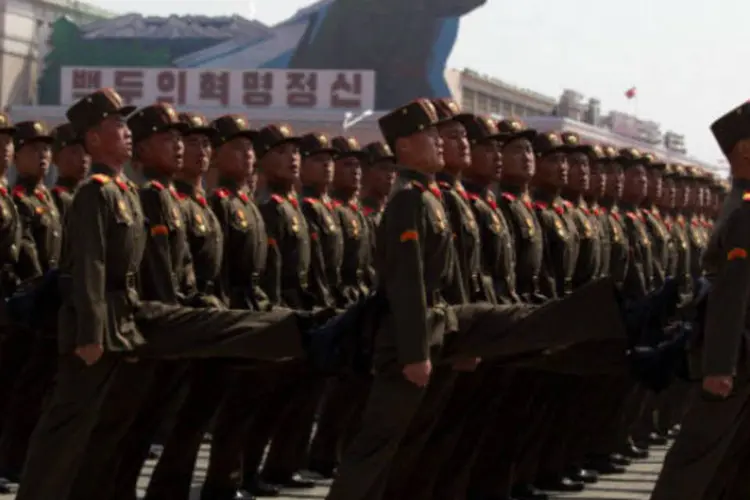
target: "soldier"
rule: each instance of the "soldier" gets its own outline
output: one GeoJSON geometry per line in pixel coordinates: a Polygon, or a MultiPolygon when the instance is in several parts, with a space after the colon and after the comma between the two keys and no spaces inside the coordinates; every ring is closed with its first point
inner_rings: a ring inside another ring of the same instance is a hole
{"type": "MultiPolygon", "coordinates": [[[[43,122],[18,122],[14,136],[14,161],[18,175],[12,191],[12,197],[21,220],[22,236],[18,265],[16,271],[19,279],[26,280],[38,277],[58,267],[62,230],[60,215],[50,194],[43,182],[51,163],[51,148],[52,138],[43,122]]],[[[34,331],[16,333],[31,337],[33,343],[31,351],[15,381],[8,405],[9,412],[6,417],[0,442],[0,469],[8,479],[17,478],[22,468],[30,435],[40,415],[44,398],[53,381],[57,357],[56,342],[57,326],[54,318],[43,318],[34,331]]]]}
{"type": "Polygon", "coordinates": [[[623,288],[629,270],[630,254],[630,248],[625,233],[624,221],[619,205],[624,189],[624,172],[617,150],[611,146],[606,146],[604,150],[606,159],[603,165],[606,177],[604,194],[601,200],[602,212],[602,225],[609,236],[610,242],[610,259],[609,264],[610,274],[618,288],[623,288]]]}
{"type": "MultiPolygon", "coordinates": [[[[503,474],[500,455],[515,456],[509,442],[504,442],[508,447],[500,451],[484,432],[490,420],[494,436],[498,431],[508,437],[503,430],[505,422],[496,417],[494,403],[506,400],[497,393],[507,385],[508,371],[506,367],[485,365],[476,373],[463,373],[459,376],[445,411],[420,457],[423,471],[410,481],[415,483],[412,488],[420,498],[453,498],[463,496],[467,491],[471,470],[466,464],[471,463],[480,443],[487,445],[498,455],[493,462],[496,489],[510,489],[509,478],[503,474]]],[[[521,302],[515,287],[515,259],[513,234],[492,190],[492,184],[500,179],[502,160],[500,150],[506,135],[499,132],[495,123],[488,118],[470,115],[456,117],[464,126],[470,146],[471,159],[470,166],[462,172],[462,180],[480,234],[481,252],[480,290],[487,290],[486,299],[508,304],[521,302]]]]}
{"type": "Polygon", "coordinates": [[[51,133],[54,139],[53,148],[53,161],[57,169],[57,178],[51,192],[57,208],[63,221],[77,187],[86,176],[90,167],[90,158],[71,124],[67,123],[55,128],[51,133]]]}
{"type": "MultiPolygon", "coordinates": [[[[537,159],[537,168],[533,179],[535,208],[544,235],[545,253],[545,268],[548,278],[542,282],[543,293],[552,298],[563,297],[573,293],[573,279],[576,269],[581,240],[573,216],[573,209],[566,206],[560,195],[569,182],[569,165],[566,157],[574,150],[564,143],[557,133],[538,134],[533,144],[537,159]]],[[[576,410],[578,403],[579,385],[576,377],[555,375],[554,379],[544,381],[542,391],[546,391],[549,396],[555,395],[554,405],[547,411],[557,413],[555,426],[546,440],[546,450],[539,460],[536,486],[550,491],[582,491],[585,482],[595,481],[595,477],[590,472],[579,469],[568,470],[567,451],[572,442],[574,430],[578,423],[576,410]]]]}
{"type": "MultiPolygon", "coordinates": [[[[444,289],[444,298],[449,304],[458,305],[476,301],[496,302],[494,286],[485,286],[487,282],[481,274],[481,259],[480,232],[465,189],[461,181],[461,173],[471,165],[470,148],[464,123],[474,115],[463,114],[452,98],[433,100],[439,121],[437,129],[443,143],[444,168],[436,173],[435,177],[454,237],[457,279],[444,289]]],[[[480,361],[476,360],[465,360],[452,366],[448,365],[437,367],[431,377],[429,386],[393,461],[384,498],[429,496],[431,492],[424,486],[436,472],[435,458],[421,453],[432,431],[440,420],[460,429],[456,421],[463,413],[464,409],[447,408],[460,371],[473,371],[480,361]]]]}
{"type": "Polygon", "coordinates": [[[702,267],[701,262],[702,256],[708,242],[708,237],[705,228],[700,219],[698,212],[702,204],[702,196],[698,183],[699,172],[694,166],[686,166],[684,175],[679,181],[679,185],[678,189],[684,192],[686,196],[685,206],[680,207],[686,218],[687,230],[690,243],[691,267],[691,275],[695,280],[702,275],[702,267]]]}
{"type": "MultiPolygon", "coordinates": [[[[140,109],[128,119],[128,126],[132,132],[136,158],[142,168],[140,173],[147,181],[138,191],[148,233],[139,275],[142,298],[170,304],[183,303],[196,292],[194,271],[178,197],[172,182],[175,173],[181,169],[184,149],[180,133],[185,128],[171,104],[159,104],[140,109]]],[[[97,424],[92,435],[92,443],[85,455],[83,469],[88,471],[74,482],[72,497],[86,499],[102,495],[114,499],[128,499],[135,495],[137,478],[166,408],[183,382],[187,367],[183,363],[143,360],[123,365],[114,378],[97,424]]]]}
{"type": "MultiPolygon", "coordinates": [[[[733,181],[732,189],[703,258],[706,274],[712,285],[708,298],[702,334],[695,344],[695,359],[702,360],[691,375],[702,380],[702,385],[693,388],[694,394],[682,424],[682,430],[668,454],[651,498],[655,500],[719,498],[729,478],[723,475],[728,458],[742,460],[742,454],[735,456],[747,443],[744,437],[748,436],[748,403],[749,393],[747,357],[740,354],[744,348],[743,333],[747,328],[748,289],[750,285],[749,236],[747,228],[750,223],[750,152],[750,105],[745,103],[715,121],[710,128],[729,163],[733,181]]],[[[736,495],[723,498],[742,498],[736,495]]]]}
{"type": "Polygon", "coordinates": [[[652,244],[654,275],[654,288],[662,286],[666,278],[670,276],[668,269],[671,254],[673,250],[673,243],[664,222],[662,215],[659,210],[658,205],[663,195],[663,179],[666,163],[657,159],[652,155],[646,154],[644,158],[644,164],[646,168],[648,192],[642,210],[652,244]]]}
{"type": "Polygon", "coordinates": [[[302,329],[310,328],[315,318],[285,311],[266,313],[196,309],[140,300],[135,279],[145,242],[144,223],[137,192],[119,176],[132,151],[131,134],[123,118],[133,111],[132,107],[123,106],[122,99],[113,89],[103,89],[81,99],[68,110],[67,117],[76,130],[83,136],[86,149],[91,154],[93,175],[79,187],[66,220],[68,238],[63,243],[60,284],[63,302],[60,312],[59,361],[54,393],[32,436],[17,498],[22,499],[67,498],[103,404],[118,369],[126,365],[125,359],[236,357],[271,361],[304,354],[302,329]]]}
{"type": "MultiPolygon", "coordinates": [[[[309,231],[310,265],[307,277],[308,289],[312,307],[330,307],[343,306],[340,291],[342,280],[342,266],[351,245],[340,225],[339,210],[328,192],[334,181],[334,157],[338,152],[333,143],[323,134],[313,133],[302,137],[299,142],[301,161],[300,179],[302,187],[301,211],[309,231]]],[[[306,487],[315,484],[303,479],[297,472],[308,464],[307,453],[315,417],[327,380],[307,375],[294,382],[292,399],[286,402],[288,410],[283,421],[278,424],[264,468],[264,478],[297,487],[306,487]]],[[[287,260],[282,264],[282,268],[295,264],[287,260]]]]}
{"type": "Polygon", "coordinates": [[[372,223],[371,238],[374,242],[374,228],[378,225],[387,201],[393,188],[396,178],[396,172],[394,167],[395,157],[387,144],[377,141],[366,145],[362,148],[368,155],[363,167],[362,186],[360,197],[365,215],[369,217],[372,223]]]}
{"type": "Polygon", "coordinates": [[[434,174],[443,168],[442,141],[435,127],[438,123],[437,111],[429,100],[420,99],[380,117],[380,128],[402,167],[402,184],[387,206],[379,229],[376,262],[379,284],[387,300],[387,312],[383,314],[375,342],[373,383],[359,433],[348,448],[328,496],[329,500],[371,498],[380,498],[386,485],[386,476],[393,457],[419,406],[431,376],[433,362],[451,364],[459,360],[476,357],[489,358],[522,354],[595,336],[614,327],[616,336],[623,335],[618,322],[612,322],[612,303],[600,284],[585,288],[570,298],[541,307],[528,317],[533,308],[525,305],[496,306],[487,303],[448,307],[441,293],[456,279],[451,228],[441,202],[442,194],[434,181],[434,174]],[[571,328],[550,336],[548,321],[558,322],[569,313],[578,312],[579,303],[601,300],[605,300],[596,306],[595,325],[578,329],[571,317],[571,328]],[[520,315],[527,318],[517,324],[520,315]]]}
{"type": "MultiPolygon", "coordinates": [[[[210,125],[218,131],[212,140],[213,151],[212,170],[216,170],[217,186],[209,198],[209,204],[218,219],[224,238],[222,266],[217,285],[218,296],[230,307],[258,311],[271,310],[271,302],[261,286],[261,277],[265,274],[269,244],[263,217],[253,198],[252,179],[256,177],[256,154],[252,143],[258,132],[252,129],[246,117],[239,115],[225,115],[214,120],[210,125]]],[[[212,437],[212,451],[206,478],[202,491],[202,498],[207,500],[233,498],[238,489],[237,464],[241,461],[248,423],[274,389],[274,381],[266,372],[253,370],[234,373],[224,369],[223,374],[226,379],[226,392],[213,390],[205,405],[218,407],[212,437]]],[[[258,465],[244,464],[245,476],[254,476],[242,484],[251,494],[278,495],[278,488],[263,482],[255,474],[258,465]]],[[[207,411],[202,427],[207,427],[211,418],[207,411]]],[[[185,461],[192,468],[194,461],[185,461]]]]}
{"type": "Polygon", "coordinates": [[[687,191],[677,189],[676,179],[684,176],[684,168],[677,164],[668,166],[663,175],[663,194],[660,206],[661,210],[665,215],[664,220],[672,241],[673,251],[670,257],[669,271],[671,275],[677,280],[682,298],[681,303],[686,304],[693,296],[693,284],[690,265],[691,265],[690,248],[687,232],[685,217],[677,209],[677,205],[684,205],[685,201],[680,202],[678,195],[684,196],[687,191]]]}
{"type": "Polygon", "coordinates": [[[599,222],[584,198],[585,193],[589,192],[591,181],[591,158],[599,151],[592,146],[582,144],[577,134],[570,132],[562,133],[562,141],[572,149],[568,155],[569,175],[567,184],[564,190],[564,196],[569,203],[567,205],[579,236],[579,252],[573,279],[573,287],[576,288],[598,277],[600,273],[601,244],[599,222]]]}
{"type": "MultiPolygon", "coordinates": [[[[179,200],[195,275],[196,288],[203,305],[215,307],[225,307],[223,302],[217,298],[223,253],[223,236],[218,219],[209,206],[202,184],[203,177],[208,169],[212,151],[211,142],[218,133],[202,115],[193,113],[180,113],[179,118],[186,128],[183,132],[184,154],[183,168],[175,175],[174,185],[179,200]]],[[[211,361],[201,361],[193,364],[190,369],[187,395],[175,418],[175,424],[164,443],[164,447],[148,486],[146,498],[165,500],[186,498],[189,494],[195,461],[203,436],[224,392],[228,371],[224,365],[211,361]]]]}
{"type": "Polygon", "coordinates": [[[337,216],[344,238],[344,257],[341,268],[342,284],[340,307],[345,307],[358,301],[369,293],[369,285],[366,280],[369,276],[370,256],[370,245],[369,226],[357,198],[361,186],[362,162],[368,157],[354,137],[333,137],[332,144],[336,150],[333,198],[337,216]]]}
{"type": "Polygon", "coordinates": [[[610,237],[605,218],[606,217],[600,204],[605,194],[606,190],[607,175],[605,169],[605,164],[609,159],[606,152],[605,146],[594,145],[591,149],[589,156],[590,162],[590,181],[588,190],[584,194],[584,198],[594,219],[599,231],[600,249],[600,259],[599,277],[605,277],[610,275],[611,244],[610,237]]]}

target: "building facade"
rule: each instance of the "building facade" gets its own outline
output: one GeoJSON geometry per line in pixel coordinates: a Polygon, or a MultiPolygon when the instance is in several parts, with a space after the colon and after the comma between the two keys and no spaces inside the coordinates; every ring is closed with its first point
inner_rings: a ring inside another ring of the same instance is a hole
{"type": "Polygon", "coordinates": [[[36,103],[37,91],[37,80],[46,50],[50,27],[54,21],[64,16],[78,23],[88,23],[110,17],[110,13],[91,5],[74,0],[4,0],[0,5],[0,43],[2,47],[0,54],[0,105],[4,107],[11,105],[32,105],[36,103]]]}

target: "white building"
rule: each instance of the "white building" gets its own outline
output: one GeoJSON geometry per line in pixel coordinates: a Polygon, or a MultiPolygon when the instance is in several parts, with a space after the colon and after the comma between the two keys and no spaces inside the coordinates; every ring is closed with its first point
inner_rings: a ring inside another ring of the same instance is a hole
{"type": "Polygon", "coordinates": [[[35,102],[37,92],[36,85],[36,78],[40,68],[39,64],[44,55],[49,26],[58,18],[65,16],[78,23],[88,23],[113,16],[112,14],[87,3],[71,0],[3,0],[0,4],[0,40],[2,44],[0,55],[0,105],[4,107],[9,105],[20,104],[27,105],[35,102]]]}

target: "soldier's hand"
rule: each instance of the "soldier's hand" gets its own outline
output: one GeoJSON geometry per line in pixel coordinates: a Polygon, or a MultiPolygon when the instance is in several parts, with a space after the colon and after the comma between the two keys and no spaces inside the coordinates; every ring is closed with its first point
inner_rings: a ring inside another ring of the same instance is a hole
{"type": "Polygon", "coordinates": [[[731,393],[733,389],[733,384],[734,380],[732,376],[720,375],[712,375],[710,376],[705,376],[703,379],[702,387],[704,391],[714,396],[717,396],[723,398],[727,398],[731,393]]]}
{"type": "Polygon", "coordinates": [[[408,364],[404,366],[402,372],[406,379],[419,387],[426,387],[429,381],[432,369],[431,360],[427,360],[422,362],[408,364]]]}
{"type": "Polygon", "coordinates": [[[467,358],[458,360],[453,363],[452,367],[454,371],[471,372],[475,371],[478,366],[481,362],[481,358],[467,358]]]}
{"type": "Polygon", "coordinates": [[[75,354],[84,361],[87,366],[90,366],[98,362],[101,357],[103,353],[103,346],[100,344],[87,344],[89,345],[80,346],[75,349],[75,354]]]}

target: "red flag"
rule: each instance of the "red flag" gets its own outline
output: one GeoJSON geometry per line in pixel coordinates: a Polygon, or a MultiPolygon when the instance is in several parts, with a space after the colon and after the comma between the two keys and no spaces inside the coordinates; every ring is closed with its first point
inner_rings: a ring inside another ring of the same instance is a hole
{"type": "Polygon", "coordinates": [[[637,90],[635,86],[632,87],[625,91],[625,95],[627,99],[632,99],[635,97],[636,97],[637,90]]]}

